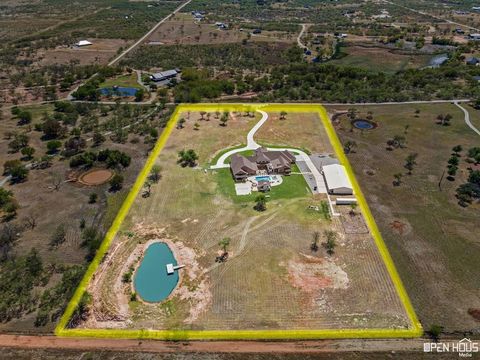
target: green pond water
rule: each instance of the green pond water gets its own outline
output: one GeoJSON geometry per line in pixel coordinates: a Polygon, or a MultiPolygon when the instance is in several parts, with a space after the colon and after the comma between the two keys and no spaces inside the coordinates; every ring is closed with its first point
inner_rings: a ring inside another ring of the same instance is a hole
{"type": "Polygon", "coordinates": [[[145,301],[150,302],[160,302],[169,296],[176,286],[179,280],[178,270],[171,275],[167,275],[166,265],[171,263],[175,266],[177,262],[171,250],[167,244],[163,243],[152,243],[146,250],[142,261],[135,274],[134,279],[134,285],[136,293],[145,301]]]}

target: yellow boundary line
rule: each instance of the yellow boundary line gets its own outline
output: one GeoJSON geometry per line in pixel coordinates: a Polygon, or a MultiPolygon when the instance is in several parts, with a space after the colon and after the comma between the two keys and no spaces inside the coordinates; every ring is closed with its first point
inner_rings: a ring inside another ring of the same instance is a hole
{"type": "Polygon", "coordinates": [[[422,336],[423,331],[409,298],[358,183],[348,160],[344,153],[343,148],[323,106],[316,104],[182,104],[176,108],[125,200],[99,248],[61,318],[55,330],[55,335],[70,337],[127,338],[176,340],[218,340],[309,339],[368,338],[409,338],[422,336]],[[345,167],[351,182],[362,212],[399,297],[410,321],[410,327],[406,329],[379,329],[295,330],[158,330],[144,329],[140,330],[122,329],[68,329],[67,326],[94,273],[101,262],[152,168],[152,167],[166,143],[181,113],[189,111],[254,111],[259,109],[272,112],[286,111],[291,112],[313,112],[319,115],[327,132],[330,141],[339,160],[345,167]]]}

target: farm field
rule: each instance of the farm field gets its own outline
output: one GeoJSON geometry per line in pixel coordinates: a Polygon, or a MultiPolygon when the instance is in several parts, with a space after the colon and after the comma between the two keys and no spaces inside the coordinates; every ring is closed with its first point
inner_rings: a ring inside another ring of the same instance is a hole
{"type": "MultiPolygon", "coordinates": [[[[338,209],[340,216],[329,216],[311,209],[327,199],[325,194],[311,195],[302,175],[294,172],[287,180],[293,191],[286,196],[285,191],[271,192],[266,211],[256,211],[251,196],[243,200],[232,192],[222,191],[222,187],[233,186],[233,180],[220,170],[210,170],[208,165],[225,149],[244,143],[247,133],[258,120],[258,115],[252,116],[252,112],[230,112],[227,126],[220,126],[215,116],[205,117],[193,111],[179,114],[186,120],[182,128],[175,128],[155,162],[162,168],[160,180],[151,186],[151,193],[139,192],[111,244],[106,256],[97,269],[87,287],[87,292],[93,299],[85,321],[76,324],[79,329],[170,330],[180,331],[199,330],[301,330],[352,329],[412,329],[412,325],[362,214],[351,215],[348,208],[338,209]],[[131,281],[148,245],[159,241],[168,244],[178,263],[186,266],[180,272],[180,283],[167,299],[158,303],[148,303],[139,298],[131,281]],[[317,252],[310,249],[313,234],[317,231],[323,236],[325,230],[333,230],[337,235],[338,245],[332,255],[328,255],[322,245],[317,252]],[[177,163],[178,151],[194,149],[199,158],[197,167],[182,167],[177,163]],[[222,250],[218,242],[226,237],[230,238],[228,261],[223,262],[214,261],[222,250]]],[[[270,117],[258,135],[257,141],[279,145],[292,139],[289,145],[315,152],[335,154],[321,121],[316,113],[290,113],[281,121],[277,112],[269,112],[270,117]]]]}
{"type": "Polygon", "coordinates": [[[80,65],[99,64],[107,64],[118,52],[119,48],[126,48],[133,42],[120,39],[89,39],[94,44],[84,47],[59,46],[54,49],[43,50],[39,50],[37,56],[39,66],[57,64],[69,64],[74,61],[80,65]]]}
{"type": "Polygon", "coordinates": [[[354,66],[368,70],[377,71],[381,71],[391,73],[412,68],[420,68],[428,65],[428,63],[432,56],[430,55],[412,55],[402,54],[392,50],[376,47],[367,47],[355,45],[341,48],[341,54],[345,56],[332,60],[331,63],[338,65],[354,66]]]}
{"type": "MultiPolygon", "coordinates": [[[[437,324],[445,327],[445,332],[468,331],[478,328],[478,321],[468,312],[478,308],[480,299],[478,271],[478,259],[480,255],[480,244],[477,230],[480,225],[480,208],[477,202],[463,209],[457,203],[454,190],[466,181],[468,174],[465,153],[470,148],[479,145],[479,136],[464,124],[463,113],[456,106],[449,104],[421,105],[405,105],[357,107],[357,118],[365,118],[370,111],[378,127],[369,131],[351,130],[350,120],[344,115],[339,117],[336,129],[343,143],[354,140],[358,146],[356,152],[348,155],[360,184],[364,190],[372,211],[407,289],[420,320],[425,328],[437,324]],[[456,144],[463,147],[458,174],[453,182],[443,177],[440,190],[438,185],[446,168],[452,149],[456,144]],[[386,151],[386,142],[396,135],[405,135],[407,147],[386,151]],[[417,164],[411,176],[404,167],[405,159],[409,153],[418,153],[417,164]],[[439,114],[452,114],[451,126],[437,125],[436,119],[439,114]],[[404,173],[401,186],[393,186],[394,174],[404,173]]],[[[478,111],[467,105],[463,105],[469,110],[473,123],[479,124],[478,111]]],[[[328,107],[329,112],[348,110],[345,106],[328,107]]]]}

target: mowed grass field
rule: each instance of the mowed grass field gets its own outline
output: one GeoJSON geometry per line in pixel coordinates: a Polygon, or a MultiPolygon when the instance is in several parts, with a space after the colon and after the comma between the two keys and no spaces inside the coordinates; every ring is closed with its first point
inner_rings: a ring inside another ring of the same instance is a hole
{"type": "Polygon", "coordinates": [[[340,51],[343,56],[337,59],[332,60],[331,62],[336,65],[341,65],[359,67],[367,70],[391,73],[412,68],[420,68],[428,65],[431,56],[427,55],[414,55],[402,54],[392,50],[376,47],[367,47],[355,45],[346,47],[342,47],[340,51]]]}
{"type": "MultiPolygon", "coordinates": [[[[185,128],[174,130],[157,162],[162,168],[162,178],[152,189],[150,197],[138,196],[112,244],[109,253],[95,274],[88,289],[93,298],[93,308],[87,321],[79,326],[86,328],[101,328],[201,330],[273,329],[408,328],[409,322],[373,240],[364,227],[357,233],[344,231],[345,220],[363,225],[363,217],[359,214],[352,220],[346,208],[342,216],[328,220],[319,212],[309,209],[310,204],[318,206],[327,198],[323,195],[311,195],[299,174],[285,179],[286,183],[271,191],[266,212],[255,212],[253,199],[237,200],[233,194],[233,179],[227,177],[227,170],[213,171],[202,166],[183,168],[177,164],[177,152],[184,149],[194,149],[199,156],[199,164],[207,164],[224,149],[244,143],[248,131],[259,118],[233,113],[226,127],[219,126],[218,120],[202,121],[197,113],[185,114],[185,128]],[[179,263],[187,266],[180,271],[180,283],[168,299],[159,304],[148,304],[141,301],[131,301],[132,286],[122,282],[123,274],[139,264],[146,242],[157,239],[167,242],[172,248],[179,263]],[[322,243],[325,229],[337,232],[337,246],[333,255],[328,255],[323,247],[316,252],[310,250],[313,233],[319,231],[322,243]],[[214,262],[220,251],[219,240],[230,237],[229,258],[225,263],[214,262]],[[200,130],[193,130],[196,122],[200,124],[200,130]]],[[[313,114],[289,114],[284,121],[273,114],[266,124],[267,133],[259,136],[265,142],[276,143],[278,133],[292,140],[290,145],[333,152],[319,118],[313,114]],[[308,141],[306,129],[314,129],[308,141]]]]}
{"type": "MultiPolygon", "coordinates": [[[[478,330],[478,323],[468,313],[469,308],[480,308],[480,279],[478,275],[480,252],[480,208],[479,203],[464,209],[458,205],[455,196],[455,189],[466,181],[467,173],[465,159],[466,149],[480,145],[480,137],[465,125],[462,111],[450,103],[430,105],[404,105],[357,107],[359,118],[365,117],[367,111],[371,111],[379,128],[369,131],[351,130],[349,119],[342,115],[337,131],[342,141],[353,140],[358,144],[357,152],[349,155],[350,161],[408,292],[421,322],[427,330],[431,324],[443,325],[446,332],[478,330]],[[452,146],[462,145],[463,150],[459,174],[454,181],[442,180],[441,192],[438,185],[451,154],[452,146]],[[405,159],[409,153],[418,153],[417,164],[412,175],[404,175],[401,186],[392,186],[393,173],[408,173],[404,167],[405,159]],[[396,135],[404,135],[407,125],[406,148],[386,151],[386,141],[396,135]],[[448,113],[453,116],[451,126],[436,125],[436,115],[448,113]],[[417,118],[414,113],[416,109],[421,110],[417,118]]],[[[466,105],[472,116],[472,121],[477,123],[480,118],[477,111],[466,105]]],[[[330,107],[328,111],[341,110],[341,107],[330,107]]]]}

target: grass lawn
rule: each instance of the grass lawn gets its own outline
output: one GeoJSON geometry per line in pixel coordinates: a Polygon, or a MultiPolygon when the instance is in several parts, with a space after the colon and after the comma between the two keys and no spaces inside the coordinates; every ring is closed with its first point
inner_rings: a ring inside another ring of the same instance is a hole
{"type": "MultiPolygon", "coordinates": [[[[309,195],[310,193],[308,186],[303,176],[299,174],[293,174],[295,175],[283,176],[283,183],[277,186],[272,187],[270,191],[266,193],[270,200],[287,199],[305,197],[309,195]]],[[[253,207],[254,199],[260,194],[257,192],[253,192],[249,195],[244,195],[240,196],[236,195],[233,178],[229,169],[228,168],[215,170],[217,172],[216,177],[219,189],[221,193],[231,199],[235,203],[251,203],[253,207]]],[[[292,168],[292,172],[300,172],[296,164],[292,168]]]]}
{"type": "Polygon", "coordinates": [[[114,86],[123,87],[129,87],[133,88],[142,89],[142,88],[137,82],[137,77],[136,73],[132,72],[134,73],[119,76],[111,79],[107,79],[105,82],[100,85],[100,88],[110,88],[114,86]]]}
{"type": "Polygon", "coordinates": [[[428,55],[409,55],[391,51],[389,49],[356,46],[342,47],[340,51],[340,57],[331,61],[337,65],[353,66],[372,71],[381,71],[391,73],[402,70],[413,68],[419,68],[427,65],[431,57],[428,55]]]}

